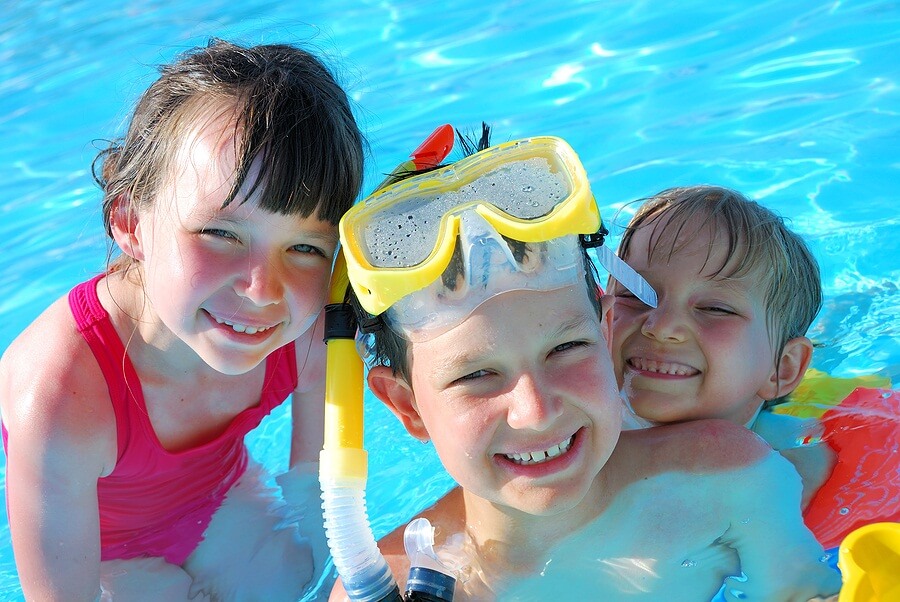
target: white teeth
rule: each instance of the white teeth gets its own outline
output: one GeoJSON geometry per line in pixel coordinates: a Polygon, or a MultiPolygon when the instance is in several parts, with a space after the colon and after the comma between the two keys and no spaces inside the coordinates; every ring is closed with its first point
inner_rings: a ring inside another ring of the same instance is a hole
{"type": "Polygon", "coordinates": [[[507,458],[516,463],[525,465],[538,464],[546,461],[562,454],[569,450],[572,444],[574,435],[554,446],[546,450],[512,454],[504,454],[507,458]]]}
{"type": "Polygon", "coordinates": [[[646,360],[642,358],[634,358],[629,362],[636,368],[643,371],[671,375],[687,376],[693,374],[695,371],[689,367],[678,364],[674,364],[666,362],[661,362],[650,360],[646,360]]]}
{"type": "Polygon", "coordinates": [[[215,317],[215,320],[220,324],[224,324],[231,327],[235,332],[250,334],[256,334],[260,332],[264,332],[272,327],[255,327],[232,322],[215,317]]]}

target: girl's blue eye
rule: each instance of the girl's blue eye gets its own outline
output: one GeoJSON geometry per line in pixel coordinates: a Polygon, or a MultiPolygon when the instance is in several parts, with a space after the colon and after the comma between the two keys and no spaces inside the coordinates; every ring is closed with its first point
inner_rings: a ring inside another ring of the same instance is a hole
{"type": "Polygon", "coordinates": [[[207,229],[203,229],[200,233],[204,235],[208,235],[221,238],[234,239],[236,240],[237,238],[234,234],[226,230],[214,228],[207,229]]]}

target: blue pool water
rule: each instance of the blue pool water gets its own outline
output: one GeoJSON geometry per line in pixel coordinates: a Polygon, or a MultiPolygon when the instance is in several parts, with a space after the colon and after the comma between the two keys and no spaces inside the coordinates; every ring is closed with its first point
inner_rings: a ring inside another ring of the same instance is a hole
{"type": "MultiPolygon", "coordinates": [[[[287,41],[307,44],[326,56],[351,94],[371,147],[367,191],[440,122],[474,131],[483,119],[495,127],[494,141],[544,134],[561,135],[581,154],[606,221],[625,222],[628,202],[673,185],[715,183],[739,189],[785,215],[811,243],[823,269],[826,302],[811,334],[819,343],[813,366],[835,375],[881,374],[897,382],[900,375],[900,218],[897,210],[900,126],[900,5],[892,1],[650,1],[499,0],[274,2],[270,0],[177,2],[154,0],[8,2],[0,22],[0,351],[55,298],[103,267],[106,247],[89,166],[96,151],[93,141],[115,136],[135,97],[154,79],[154,66],[213,35],[250,43],[287,41]]],[[[405,521],[451,486],[431,448],[412,440],[377,402],[367,407],[367,444],[371,452],[369,507],[377,537],[405,521]]],[[[284,407],[251,440],[254,453],[275,471],[287,464],[288,416],[284,407]]],[[[21,600],[5,517],[0,520],[0,599],[21,600]]]]}

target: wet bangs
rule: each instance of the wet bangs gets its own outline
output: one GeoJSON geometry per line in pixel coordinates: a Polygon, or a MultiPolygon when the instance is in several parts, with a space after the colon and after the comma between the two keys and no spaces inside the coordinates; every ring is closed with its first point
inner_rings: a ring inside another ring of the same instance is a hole
{"type": "Polygon", "coordinates": [[[258,192],[260,207],[274,214],[313,216],[336,225],[357,198],[362,184],[362,139],[359,131],[346,125],[354,123],[345,101],[326,102],[321,89],[315,96],[284,79],[295,79],[303,74],[284,74],[275,69],[260,82],[241,96],[237,110],[235,138],[237,163],[234,186],[225,205],[234,200],[242,186],[246,185],[247,197],[258,192]],[[259,158],[260,164],[252,181],[248,181],[253,163],[259,158]]]}
{"type": "Polygon", "coordinates": [[[726,194],[712,193],[698,198],[672,203],[666,197],[652,204],[638,223],[633,223],[629,229],[651,228],[648,244],[647,254],[651,261],[663,260],[667,263],[702,233],[708,234],[708,244],[703,265],[704,270],[709,269],[711,278],[742,278],[759,273],[765,276],[760,270],[762,266],[770,265],[774,259],[770,250],[774,233],[772,224],[761,223],[757,216],[751,215],[741,203],[737,203],[726,194]],[[715,246],[722,243],[725,247],[725,258],[718,266],[710,263],[715,246]]]}

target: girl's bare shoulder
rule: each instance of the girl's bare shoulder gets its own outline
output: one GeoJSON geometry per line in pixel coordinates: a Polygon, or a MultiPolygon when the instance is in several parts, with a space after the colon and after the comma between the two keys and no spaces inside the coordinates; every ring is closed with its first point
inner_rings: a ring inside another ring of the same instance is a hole
{"type": "Polygon", "coordinates": [[[34,443],[45,442],[64,450],[105,454],[110,442],[115,446],[115,419],[110,402],[108,386],[93,354],[77,328],[65,295],[56,301],[34,320],[10,345],[0,359],[0,417],[13,438],[34,443]]]}

